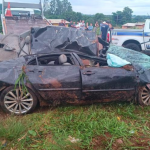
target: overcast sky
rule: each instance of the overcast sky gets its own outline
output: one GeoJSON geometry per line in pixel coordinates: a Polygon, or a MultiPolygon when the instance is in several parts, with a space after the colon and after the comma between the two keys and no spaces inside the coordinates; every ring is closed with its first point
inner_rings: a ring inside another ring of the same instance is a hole
{"type": "MultiPolygon", "coordinates": [[[[84,14],[90,14],[101,13],[106,14],[108,15],[113,13],[111,12],[115,12],[119,10],[122,11],[124,7],[128,6],[130,8],[133,10],[133,14],[136,15],[150,15],[150,0],[68,0],[72,5],[74,11],[83,13],[84,14]]],[[[34,2],[39,2],[39,0],[25,0],[25,2],[31,2],[36,3],[34,2]]],[[[24,0],[5,0],[8,1],[24,2],[24,0]]],[[[2,0],[0,0],[1,3],[2,0]]]]}

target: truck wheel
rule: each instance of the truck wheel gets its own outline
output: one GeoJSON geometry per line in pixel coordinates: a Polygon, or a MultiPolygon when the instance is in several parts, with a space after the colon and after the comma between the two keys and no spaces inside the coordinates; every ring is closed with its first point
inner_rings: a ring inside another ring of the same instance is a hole
{"type": "Polygon", "coordinates": [[[123,47],[137,51],[141,51],[140,47],[136,44],[134,43],[131,43],[127,44],[123,47]]]}

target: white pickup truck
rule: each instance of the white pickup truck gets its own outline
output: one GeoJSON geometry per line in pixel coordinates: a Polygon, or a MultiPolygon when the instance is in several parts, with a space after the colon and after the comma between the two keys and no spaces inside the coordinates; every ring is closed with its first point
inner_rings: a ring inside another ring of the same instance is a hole
{"type": "Polygon", "coordinates": [[[112,44],[115,44],[116,45],[125,47],[131,49],[138,51],[143,51],[141,50],[147,51],[148,49],[150,53],[150,41],[149,41],[150,39],[150,19],[147,19],[145,23],[144,29],[116,29],[112,30],[111,34],[111,38],[112,44]],[[147,42],[148,40],[149,42],[147,42]],[[144,44],[141,44],[142,43],[144,44]]]}

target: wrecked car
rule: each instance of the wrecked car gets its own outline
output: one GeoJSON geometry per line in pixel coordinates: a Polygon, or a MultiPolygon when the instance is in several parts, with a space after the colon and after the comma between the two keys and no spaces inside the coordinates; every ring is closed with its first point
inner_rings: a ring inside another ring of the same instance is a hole
{"type": "MultiPolygon", "coordinates": [[[[1,94],[0,99],[0,105],[3,110],[9,113],[20,114],[24,114],[32,112],[39,102],[40,105],[53,105],[69,103],[72,104],[79,104],[99,102],[122,101],[130,101],[136,99],[139,104],[144,105],[150,105],[150,86],[147,82],[145,78],[146,74],[142,75],[143,73],[138,72],[134,66],[135,65],[130,65],[130,67],[109,67],[105,59],[86,55],[69,52],[57,52],[57,53],[34,55],[30,59],[26,57],[21,57],[14,60],[6,61],[0,63],[0,90],[1,94]],[[19,85],[15,89],[15,83],[21,73],[24,70],[25,77],[22,85],[24,82],[27,89],[25,93],[19,85]],[[22,71],[22,66],[24,66],[24,68],[22,71]]],[[[110,51],[109,49],[108,52],[113,52],[113,47],[110,51]]]]}
{"type": "MultiPolygon", "coordinates": [[[[147,55],[121,47],[110,45],[99,38],[99,42],[105,47],[98,56],[97,53],[97,49],[95,40],[86,38],[80,31],[68,29],[64,29],[55,27],[47,27],[38,29],[36,28],[31,30],[31,46],[30,44],[32,54],[23,56],[12,60],[4,61],[0,63],[0,106],[5,112],[17,114],[24,114],[32,112],[39,103],[42,106],[47,105],[47,106],[70,103],[71,104],[82,104],[99,102],[122,101],[133,101],[142,105],[150,106],[150,77],[149,73],[150,67],[150,57],[147,55]],[[48,36],[51,34],[56,36],[48,36]]],[[[21,53],[26,53],[23,49],[21,53]]]]}

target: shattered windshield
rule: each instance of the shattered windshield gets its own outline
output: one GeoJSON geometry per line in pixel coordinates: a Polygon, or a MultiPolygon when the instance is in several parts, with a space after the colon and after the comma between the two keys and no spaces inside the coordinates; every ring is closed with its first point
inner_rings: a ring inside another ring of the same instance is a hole
{"type": "Polygon", "coordinates": [[[135,51],[125,48],[113,45],[111,45],[107,52],[107,54],[113,54],[129,62],[134,66],[135,70],[136,72],[137,70],[137,76],[139,76],[140,80],[144,82],[149,83],[150,81],[150,75],[149,77],[150,71],[150,57],[147,55],[140,52],[135,51]]]}
{"type": "Polygon", "coordinates": [[[150,68],[150,57],[147,55],[140,52],[134,51],[133,50],[122,47],[117,46],[113,45],[110,45],[110,47],[107,52],[108,53],[113,54],[129,62],[136,67],[136,69],[143,71],[145,70],[149,70],[150,68]]]}

